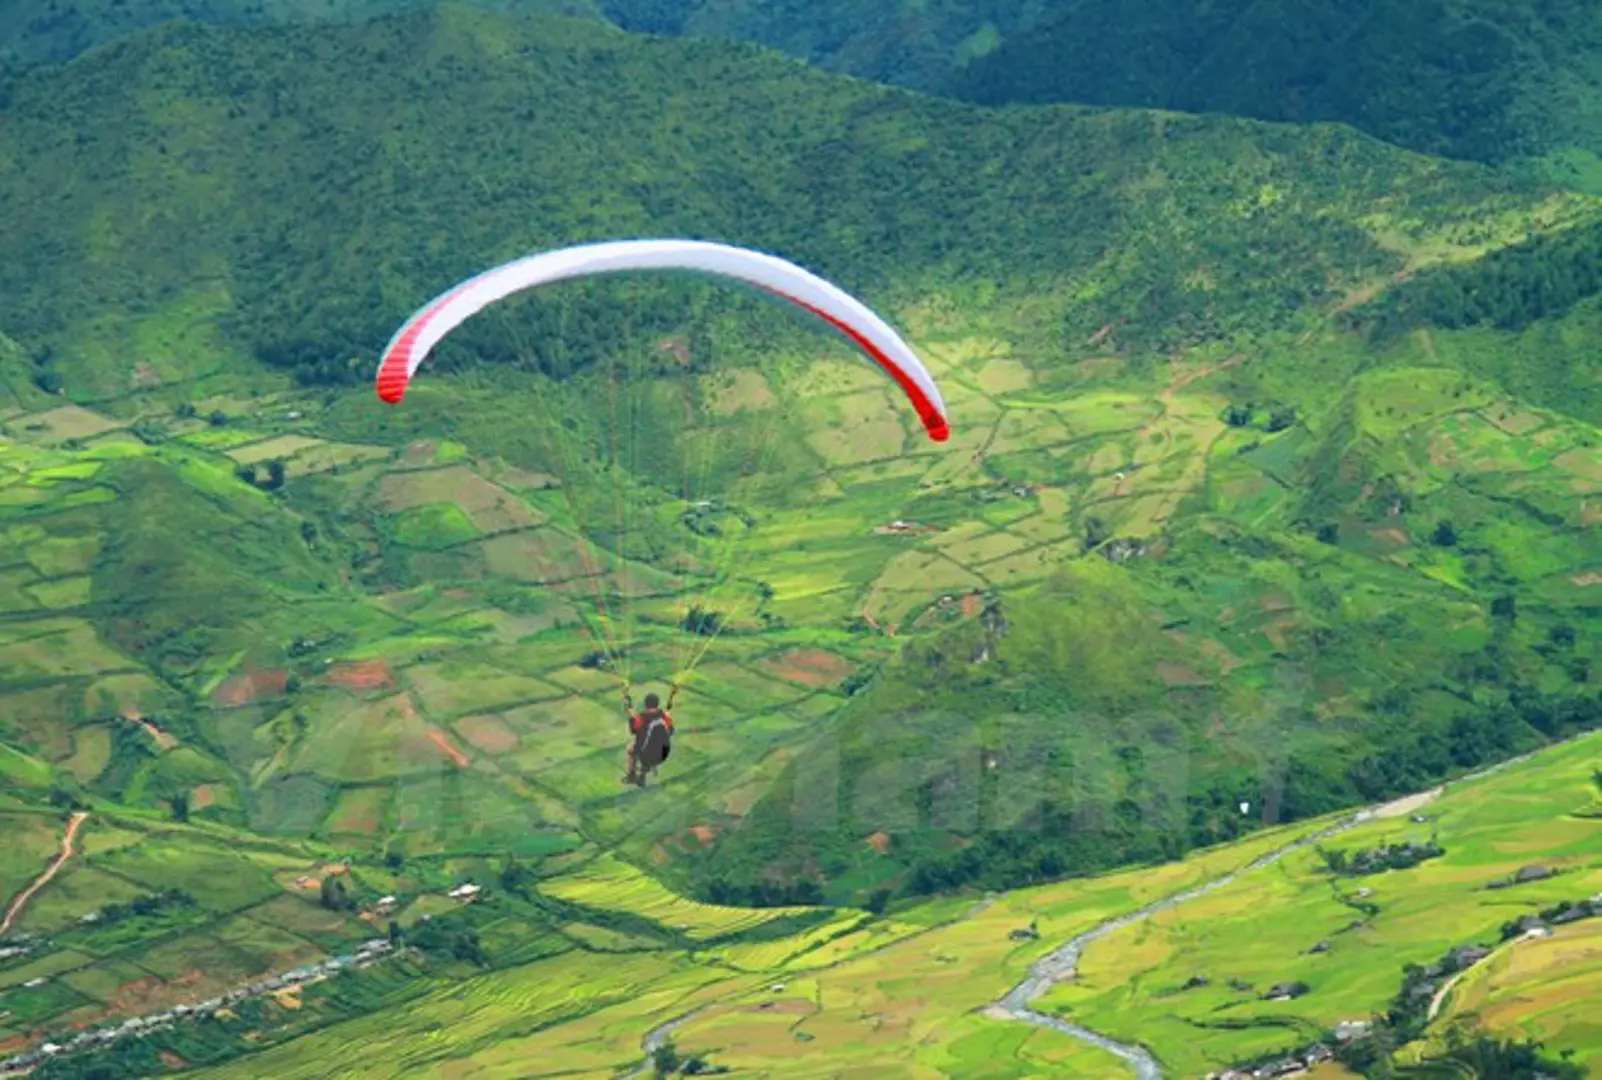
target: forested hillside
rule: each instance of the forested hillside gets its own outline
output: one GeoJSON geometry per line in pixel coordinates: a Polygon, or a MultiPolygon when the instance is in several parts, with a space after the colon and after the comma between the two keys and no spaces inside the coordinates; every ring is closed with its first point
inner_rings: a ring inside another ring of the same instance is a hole
{"type": "Polygon", "coordinates": [[[1489,161],[1508,161],[1579,147],[1593,157],[1602,150],[1602,91],[1595,57],[1602,46],[1602,10],[1581,0],[1505,3],[1488,0],[1316,0],[1309,2],[1230,0],[1199,6],[1179,0],[1127,5],[1107,0],[1078,0],[1060,6],[1054,21],[1009,41],[955,74],[947,88],[958,96],[987,103],[1067,101],[1212,112],[1290,121],[1342,121],[1414,150],[1489,161]]]}

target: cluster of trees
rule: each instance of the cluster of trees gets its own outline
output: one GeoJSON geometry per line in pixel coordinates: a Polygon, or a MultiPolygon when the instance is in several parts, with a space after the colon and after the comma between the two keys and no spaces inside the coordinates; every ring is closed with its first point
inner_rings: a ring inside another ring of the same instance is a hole
{"type": "Polygon", "coordinates": [[[1233,403],[1224,410],[1223,421],[1231,427],[1239,428],[1256,426],[1269,433],[1275,433],[1292,427],[1298,419],[1298,411],[1294,405],[1276,402],[1265,405],[1249,402],[1233,403]]]}
{"type": "Polygon", "coordinates": [[[1445,850],[1434,842],[1422,843],[1405,842],[1398,844],[1386,844],[1379,847],[1351,852],[1341,849],[1319,849],[1327,867],[1332,873],[1343,876],[1362,876],[1386,871],[1407,869],[1444,854],[1445,850]]]}
{"type": "Polygon", "coordinates": [[[111,925],[133,917],[149,916],[173,907],[192,907],[197,903],[191,894],[181,889],[171,889],[140,896],[128,902],[112,902],[99,909],[98,926],[111,925]]]}
{"type": "Polygon", "coordinates": [[[1521,331],[1537,321],[1565,314],[1579,302],[1602,292],[1602,222],[1578,226],[1500,249],[1472,262],[1440,266],[1426,270],[1344,316],[1349,326],[1366,326],[1373,337],[1382,342],[1423,324],[1449,329],[1488,325],[1509,331],[1521,331]]]}
{"type": "Polygon", "coordinates": [[[266,462],[264,471],[260,471],[256,463],[238,465],[235,470],[236,476],[242,481],[267,491],[276,491],[282,489],[287,477],[287,467],[283,460],[274,458],[266,462]]]}

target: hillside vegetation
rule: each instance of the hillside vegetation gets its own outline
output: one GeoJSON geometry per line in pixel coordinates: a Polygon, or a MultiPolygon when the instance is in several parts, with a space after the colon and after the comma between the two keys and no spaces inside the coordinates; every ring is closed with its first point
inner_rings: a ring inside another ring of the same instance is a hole
{"type": "MultiPolygon", "coordinates": [[[[8,418],[9,740],[104,797],[279,833],[335,839],[353,851],[430,856],[622,843],[708,896],[771,902],[1028,882],[1186,850],[1266,820],[1317,813],[1494,759],[1594,721],[1596,432],[1583,363],[1536,374],[1457,341],[1474,327],[1372,344],[1330,322],[1392,281],[1479,259],[1536,233],[1586,236],[1594,204],[1401,152],[1346,130],[1068,108],[988,112],[830,77],[747,46],[637,38],[583,20],[515,20],[452,9],[321,30],[166,27],[17,81],[2,146],[5,226],[23,255],[0,268],[15,346],[0,356],[17,411],[8,418]],[[919,442],[874,375],[754,303],[705,286],[619,283],[564,290],[475,323],[397,411],[364,388],[375,349],[414,305],[491,260],[566,241],[643,232],[713,236],[782,251],[862,292],[905,324],[945,384],[960,434],[949,448],[919,442]],[[707,494],[739,503],[742,560],[720,601],[733,626],[698,670],[684,709],[694,722],[662,792],[618,798],[616,677],[596,668],[593,628],[612,595],[633,594],[628,661],[642,680],[666,676],[686,650],[683,605],[714,571],[684,504],[707,494]],[[605,453],[620,389],[655,455],[605,453]],[[1067,812],[1105,825],[996,831],[997,820],[1057,821],[1067,812]],[[874,532],[899,517],[920,524],[909,536],[874,532]]],[[[1562,296],[1503,334],[1531,336],[1577,312],[1562,296]]]]}
{"type": "Polygon", "coordinates": [[[1501,162],[1573,151],[1591,162],[1602,149],[1602,109],[1596,57],[1602,46],[1602,11],[1582,0],[1507,3],[1496,0],[1313,0],[1309,2],[1230,0],[1203,6],[1166,0],[1131,7],[1106,0],[1076,0],[1058,6],[1053,19],[956,71],[947,88],[957,96],[989,103],[1068,101],[1090,104],[1156,107],[1294,121],[1342,121],[1397,144],[1432,153],[1501,162]]]}
{"type": "MultiPolygon", "coordinates": [[[[561,242],[640,233],[700,235],[779,251],[883,303],[958,304],[965,318],[998,310],[1023,346],[1070,357],[1123,349],[1145,364],[1155,350],[1305,325],[1309,317],[1412,263],[1408,244],[1465,255],[1592,212],[1588,204],[1516,190],[1486,171],[1413,158],[1339,128],[1300,131],[1232,121],[1063,108],[1000,114],[833,78],[750,47],[637,38],[585,21],[508,20],[448,9],[340,29],[236,32],[175,25],[16,83],[6,145],[5,201],[4,226],[25,255],[0,269],[0,287],[15,300],[6,331],[35,348],[73,354],[68,396],[83,402],[135,390],[133,371],[160,382],[209,372],[232,353],[300,370],[303,380],[341,379],[421,299],[493,260],[561,242]]],[[[573,352],[601,348],[595,331],[618,325],[616,310],[586,302],[559,308],[573,352]]],[[[648,305],[631,318],[671,325],[672,315],[648,305]]],[[[553,314],[529,331],[543,341],[562,325],[553,314]]]]}

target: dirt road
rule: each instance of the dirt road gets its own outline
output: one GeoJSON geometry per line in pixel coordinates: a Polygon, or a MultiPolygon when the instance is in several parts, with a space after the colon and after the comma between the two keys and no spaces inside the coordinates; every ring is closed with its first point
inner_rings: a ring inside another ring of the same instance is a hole
{"type": "Polygon", "coordinates": [[[51,881],[74,853],[74,846],[77,834],[82,824],[90,815],[86,812],[79,811],[72,814],[62,839],[60,853],[48,868],[30,885],[13,899],[0,923],[0,936],[7,934],[23,911],[26,905],[38,891],[51,881]]]}

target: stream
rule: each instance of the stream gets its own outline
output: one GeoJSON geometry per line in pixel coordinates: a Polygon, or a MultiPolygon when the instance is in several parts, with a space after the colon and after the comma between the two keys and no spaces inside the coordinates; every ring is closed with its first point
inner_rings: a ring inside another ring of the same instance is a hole
{"type": "MultiPolygon", "coordinates": [[[[1373,819],[1412,813],[1449,788],[1497,773],[1540,752],[1597,734],[1594,730],[1491,765],[1442,784],[1424,792],[1361,809],[1320,830],[1305,835],[1233,871],[1100,924],[1076,936],[1035,962],[1024,979],[984,1011],[994,1019],[1026,1023],[1054,1030],[1104,1050],[1130,1065],[1138,1080],[1162,1080],[1159,1061],[1143,1046],[1123,1043],[1079,1025],[1031,1009],[1031,1003],[1049,991],[1054,985],[1075,976],[1082,955],[1090,944],[1121,929],[1229,885],[1244,875],[1272,864],[1297,851],[1373,819]]],[[[652,1054],[680,1026],[695,1018],[699,1009],[652,1029],[641,1042],[647,1060],[628,1077],[644,1076],[650,1068],[652,1054]]],[[[993,896],[974,908],[969,917],[995,901],[993,896]]]]}
{"type": "Polygon", "coordinates": [[[1026,977],[986,1011],[989,1016],[1047,1027],[1088,1043],[1114,1055],[1130,1065],[1139,1080],[1161,1080],[1160,1065],[1148,1050],[1136,1044],[1124,1044],[1076,1024],[1032,1010],[1029,1004],[1050,990],[1056,984],[1074,976],[1085,949],[1093,942],[1126,927],[1228,885],[1242,875],[1267,866],[1293,852],[1355,826],[1375,816],[1378,811],[1370,807],[1264,855],[1241,868],[1183,892],[1175,894],[1098,925],[1078,935],[1036,962],[1026,977]]]}

